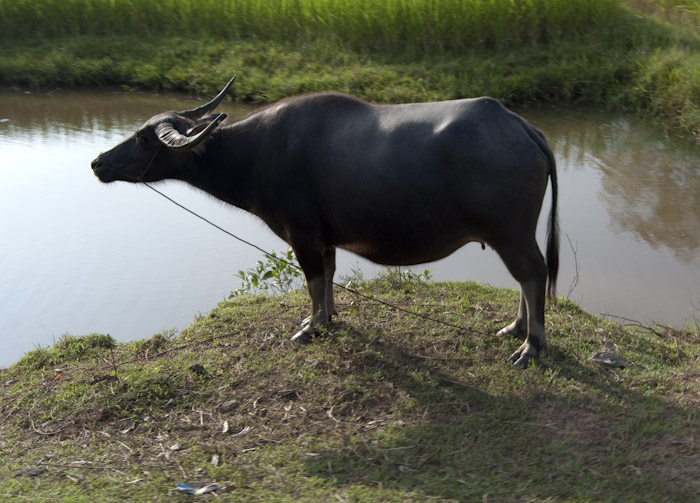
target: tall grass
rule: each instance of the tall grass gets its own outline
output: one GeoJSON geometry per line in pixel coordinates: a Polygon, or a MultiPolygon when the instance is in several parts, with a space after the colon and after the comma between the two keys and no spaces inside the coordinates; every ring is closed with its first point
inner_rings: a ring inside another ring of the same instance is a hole
{"type": "Polygon", "coordinates": [[[9,38],[138,33],[164,34],[237,39],[269,39],[301,42],[322,39],[337,41],[350,47],[375,50],[433,50],[515,46],[520,44],[545,43],[559,39],[579,36],[593,26],[610,21],[619,1],[613,0],[272,0],[0,0],[0,37],[9,38]]]}
{"type": "Polygon", "coordinates": [[[700,24],[700,0],[627,0],[627,4],[644,12],[648,12],[661,17],[676,25],[685,25],[696,29],[700,24]]]}

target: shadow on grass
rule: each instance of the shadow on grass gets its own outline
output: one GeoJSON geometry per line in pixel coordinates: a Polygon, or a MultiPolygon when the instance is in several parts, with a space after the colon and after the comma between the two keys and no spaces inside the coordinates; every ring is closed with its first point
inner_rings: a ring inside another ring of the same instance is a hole
{"type": "Polygon", "coordinates": [[[396,340],[373,338],[362,332],[354,334],[373,350],[372,362],[358,362],[358,366],[372,364],[391,385],[401,389],[412,401],[406,413],[387,421],[386,427],[372,431],[355,431],[341,448],[327,449],[320,455],[305,461],[308,472],[347,487],[364,486],[391,488],[430,498],[470,501],[692,501],[699,491],[700,452],[693,439],[700,426],[697,415],[662,397],[644,393],[625,384],[625,371],[612,371],[583,364],[558,352],[551,353],[533,370],[520,371],[506,365],[481,368],[478,380],[469,370],[469,362],[433,361],[410,353],[416,349],[396,340]]]}

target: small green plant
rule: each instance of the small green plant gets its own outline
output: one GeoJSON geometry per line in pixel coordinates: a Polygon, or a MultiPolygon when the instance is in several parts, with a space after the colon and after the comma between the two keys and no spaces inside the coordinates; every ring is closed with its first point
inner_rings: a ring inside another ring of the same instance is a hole
{"type": "Polygon", "coordinates": [[[363,284],[367,281],[359,263],[356,263],[351,269],[350,274],[341,276],[339,277],[340,284],[345,285],[347,288],[356,287],[363,284]]]}
{"type": "Polygon", "coordinates": [[[110,349],[115,347],[116,341],[108,334],[91,333],[93,334],[78,336],[63,335],[55,345],[56,349],[67,358],[78,359],[86,354],[90,349],[97,348],[110,349]]]}
{"type": "Polygon", "coordinates": [[[400,267],[387,268],[383,273],[379,275],[377,279],[393,289],[400,289],[411,285],[430,282],[433,274],[427,269],[420,273],[417,273],[409,269],[403,269],[400,267]]]}
{"type": "Polygon", "coordinates": [[[132,343],[134,350],[139,354],[148,355],[149,353],[153,354],[161,351],[165,349],[177,335],[177,329],[172,329],[168,330],[165,330],[152,336],[150,339],[137,340],[132,343]]]}
{"type": "Polygon", "coordinates": [[[67,361],[75,361],[80,360],[89,356],[104,355],[106,354],[104,350],[111,350],[116,346],[116,342],[110,335],[93,333],[88,335],[80,336],[63,335],[51,348],[38,348],[27,353],[17,364],[20,367],[27,370],[39,370],[59,365],[67,361]]]}
{"type": "Polygon", "coordinates": [[[303,271],[296,263],[296,257],[290,248],[282,257],[278,257],[276,252],[272,252],[265,261],[259,260],[254,268],[246,270],[239,270],[236,276],[243,281],[242,286],[238,289],[231,292],[228,298],[233,298],[256,292],[277,293],[285,293],[300,288],[303,283],[303,271]]]}

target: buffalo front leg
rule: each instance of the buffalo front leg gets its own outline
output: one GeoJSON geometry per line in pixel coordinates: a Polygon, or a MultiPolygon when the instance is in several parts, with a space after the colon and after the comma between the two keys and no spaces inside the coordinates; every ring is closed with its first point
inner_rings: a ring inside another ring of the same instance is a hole
{"type": "MultiPolygon", "coordinates": [[[[324,264],[324,275],[326,280],[325,293],[326,304],[325,304],[329,323],[333,315],[338,314],[335,308],[334,301],[334,296],[333,283],[336,266],[335,257],[336,251],[336,247],[329,247],[324,252],[323,258],[324,264]]],[[[312,314],[302,321],[301,326],[304,327],[312,321],[312,314]]]]}
{"type": "Polygon", "coordinates": [[[301,247],[294,247],[296,255],[305,274],[307,286],[311,302],[311,315],[303,321],[301,330],[292,337],[293,342],[309,343],[318,332],[326,328],[333,312],[332,287],[328,293],[329,273],[332,281],[332,276],[335,269],[335,248],[326,248],[320,253],[312,249],[301,247]],[[328,266],[332,266],[330,274],[327,270],[328,266]],[[330,296],[330,306],[328,301],[330,296]]]}

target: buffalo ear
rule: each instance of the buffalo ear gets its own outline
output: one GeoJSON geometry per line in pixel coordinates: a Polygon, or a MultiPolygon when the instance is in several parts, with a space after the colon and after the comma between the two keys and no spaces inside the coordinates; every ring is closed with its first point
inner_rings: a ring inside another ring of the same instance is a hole
{"type": "Polygon", "coordinates": [[[191,128],[186,132],[186,136],[190,137],[195,135],[199,133],[205,129],[208,125],[208,123],[201,123],[191,128]]]}
{"type": "Polygon", "coordinates": [[[155,132],[161,142],[170,149],[191,149],[195,147],[202,141],[218,126],[220,122],[226,118],[226,114],[218,114],[214,119],[209,122],[205,122],[192,128],[185,136],[176,129],[171,122],[165,122],[158,124],[155,128],[155,132]]]}
{"type": "Polygon", "coordinates": [[[190,137],[196,135],[202,131],[207,128],[211,121],[217,120],[221,121],[227,117],[226,114],[209,114],[202,122],[191,128],[186,132],[186,136],[190,137]],[[223,115],[223,119],[218,118],[223,115]]]}

